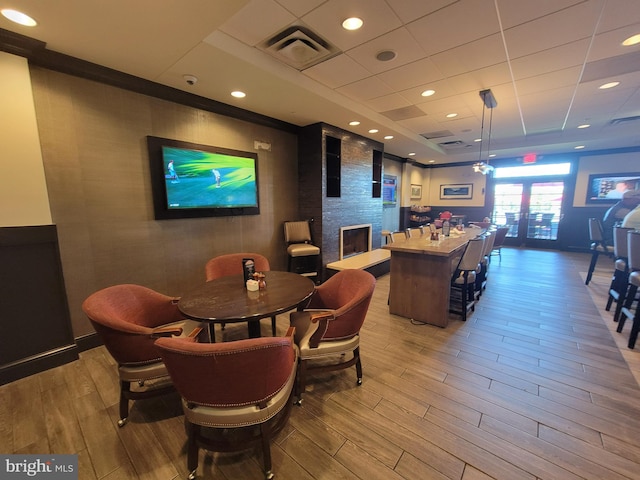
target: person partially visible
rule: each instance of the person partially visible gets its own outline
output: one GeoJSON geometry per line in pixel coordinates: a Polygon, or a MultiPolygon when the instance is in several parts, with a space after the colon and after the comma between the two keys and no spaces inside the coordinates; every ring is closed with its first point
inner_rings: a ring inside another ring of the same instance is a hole
{"type": "Polygon", "coordinates": [[[621,226],[624,228],[632,228],[638,230],[640,229],[640,206],[639,206],[630,211],[624,218],[621,226]]]}
{"type": "Polygon", "coordinates": [[[604,238],[607,245],[612,245],[613,237],[613,227],[618,226],[625,226],[622,224],[626,216],[640,205],[640,190],[628,190],[623,195],[622,199],[610,208],[608,209],[603,218],[602,222],[604,234],[604,238]]]}

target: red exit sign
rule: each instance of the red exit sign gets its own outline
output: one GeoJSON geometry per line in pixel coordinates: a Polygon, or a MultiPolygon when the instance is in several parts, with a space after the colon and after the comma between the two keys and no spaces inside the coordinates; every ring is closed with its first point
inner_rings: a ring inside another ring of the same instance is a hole
{"type": "Polygon", "coordinates": [[[536,163],[537,159],[537,155],[532,153],[524,155],[523,159],[523,163],[526,164],[531,164],[536,163]]]}

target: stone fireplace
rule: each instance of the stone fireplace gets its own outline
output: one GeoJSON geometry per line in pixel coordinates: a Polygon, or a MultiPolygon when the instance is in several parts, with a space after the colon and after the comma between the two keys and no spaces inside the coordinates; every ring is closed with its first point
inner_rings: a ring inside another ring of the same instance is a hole
{"type": "Polygon", "coordinates": [[[361,224],[359,225],[355,225],[340,227],[339,252],[339,259],[342,260],[351,256],[366,252],[371,251],[372,247],[372,224],[361,224]]]}

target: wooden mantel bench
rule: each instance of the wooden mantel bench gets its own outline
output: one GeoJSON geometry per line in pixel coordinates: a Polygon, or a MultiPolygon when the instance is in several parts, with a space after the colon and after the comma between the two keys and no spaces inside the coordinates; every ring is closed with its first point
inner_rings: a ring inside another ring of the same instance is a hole
{"type": "Polygon", "coordinates": [[[376,278],[389,272],[390,266],[390,261],[391,251],[384,249],[375,249],[370,251],[351,256],[341,260],[329,263],[325,266],[329,274],[333,274],[340,270],[351,269],[361,269],[371,272],[376,278]]]}

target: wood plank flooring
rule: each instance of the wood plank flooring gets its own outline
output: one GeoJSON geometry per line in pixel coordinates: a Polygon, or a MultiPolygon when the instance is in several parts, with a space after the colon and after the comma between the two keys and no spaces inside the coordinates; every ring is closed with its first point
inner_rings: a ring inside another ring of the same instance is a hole
{"type": "MultiPolygon", "coordinates": [[[[603,310],[613,262],[602,258],[591,285],[583,285],[589,254],[503,248],[502,260],[493,257],[488,286],[471,318],[465,323],[454,316],[446,329],[415,323],[388,313],[389,276],[379,278],[361,340],[364,375],[362,387],[355,387],[355,369],[311,377],[302,407],[294,407],[287,427],[278,436],[271,447],[276,479],[456,480],[517,479],[627,479],[640,478],[640,389],[634,374],[640,373],[639,351],[625,349],[629,325],[623,334],[616,333],[610,313],[603,310]]],[[[133,403],[129,424],[118,429],[118,387],[116,367],[102,346],[82,354],[79,361],[0,387],[0,451],[7,453],[78,453],[81,479],[179,479],[187,476],[183,418],[177,394],[133,403]]],[[[262,479],[260,453],[250,451],[233,454],[201,454],[198,478],[228,480],[262,479]]],[[[245,333],[241,325],[229,325],[223,334],[230,340],[245,333]]],[[[283,333],[288,322],[286,315],[278,317],[278,327],[283,333]]],[[[265,335],[271,330],[267,321],[262,326],[265,335]]]]}

